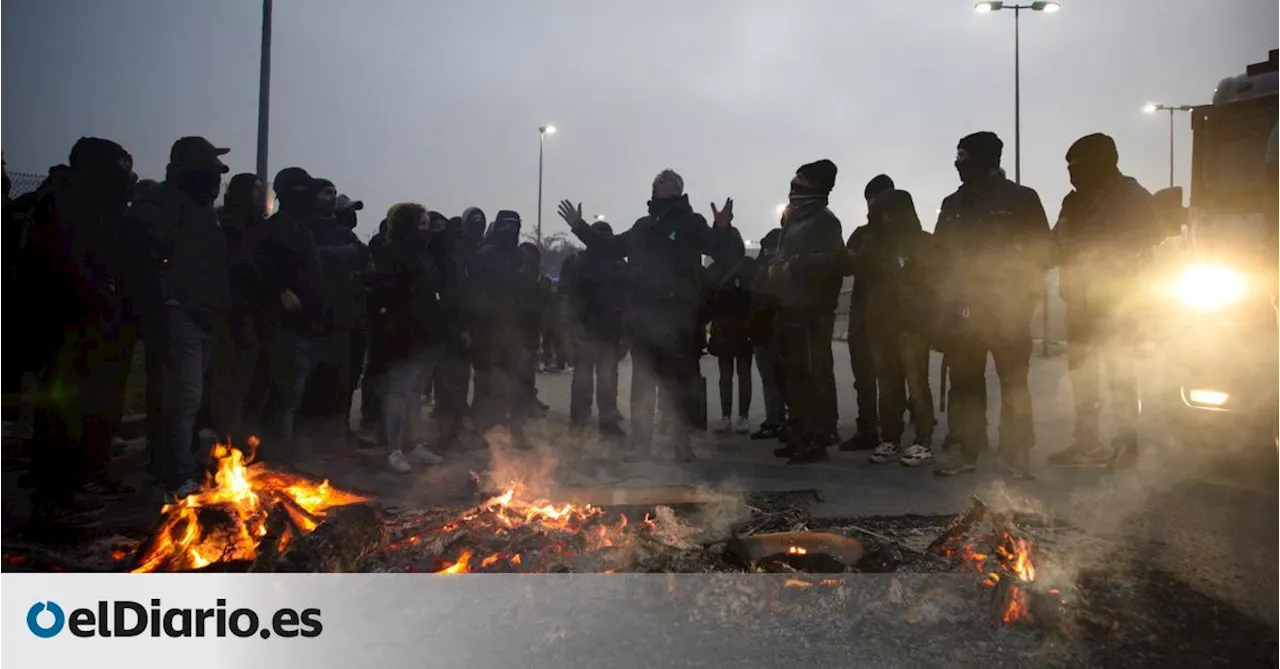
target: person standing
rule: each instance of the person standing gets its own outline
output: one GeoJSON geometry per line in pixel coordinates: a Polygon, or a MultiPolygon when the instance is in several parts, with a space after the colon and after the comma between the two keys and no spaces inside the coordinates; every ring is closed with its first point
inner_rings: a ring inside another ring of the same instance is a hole
{"type": "Polygon", "coordinates": [[[713,226],[691,208],[680,175],[670,169],[660,172],[653,181],[647,216],[639,219],[628,231],[612,236],[602,235],[583,220],[581,206],[564,199],[558,212],[588,249],[597,248],[604,256],[616,260],[627,259],[627,295],[624,326],[634,364],[631,394],[632,430],[630,452],[623,458],[633,462],[649,454],[652,439],[656,402],[662,397],[664,415],[672,418],[672,445],[677,462],[694,462],[690,431],[697,421],[695,389],[699,382],[698,353],[701,347],[698,310],[701,293],[702,255],[710,255],[715,261],[733,262],[732,234],[733,200],[727,199],[722,210],[712,205],[713,226]]]}
{"type": "Polygon", "coordinates": [[[97,138],[81,138],[72,149],[69,169],[60,169],[43,188],[20,255],[14,264],[25,285],[38,286],[46,306],[38,313],[30,302],[22,301],[24,324],[40,336],[24,354],[36,360],[29,367],[40,370],[37,380],[38,397],[33,432],[33,470],[36,486],[29,530],[33,536],[53,541],[77,538],[104,508],[99,501],[77,500],[75,495],[105,476],[109,457],[110,429],[120,420],[114,394],[123,394],[123,376],[115,389],[119,354],[116,338],[120,303],[115,290],[120,268],[116,238],[135,182],[131,156],[117,143],[97,138]]]}
{"type": "Polygon", "coordinates": [[[781,435],[787,424],[787,407],[781,383],[777,347],[774,334],[774,325],[776,318],[776,299],[769,291],[767,268],[775,258],[782,231],[779,227],[767,233],[761,241],[761,247],[751,285],[750,308],[747,323],[747,334],[752,346],[756,366],[761,379],[766,413],[766,418],[757,431],[751,434],[752,440],[775,439],[781,435]]]}
{"type": "Polygon", "coordinates": [[[973,471],[987,442],[985,373],[988,352],[992,355],[1000,384],[1000,455],[1003,465],[1016,477],[1030,477],[1028,457],[1035,440],[1028,374],[1032,349],[1030,322],[1042,288],[1052,249],[1052,240],[1041,200],[1035,190],[1010,182],[999,167],[1003,144],[993,132],[977,132],[959,140],[955,165],[962,183],[956,192],[944,199],[933,237],[938,250],[940,337],[951,379],[948,401],[950,409],[950,450],[946,461],[935,467],[935,475],[948,476],[973,471]]]}
{"type": "Polygon", "coordinates": [[[832,347],[832,332],[835,308],[848,261],[840,220],[827,208],[829,196],[835,184],[838,166],[826,159],[800,166],[791,182],[787,218],[779,244],[779,251],[769,268],[770,280],[780,299],[776,326],[791,415],[789,444],[779,453],[789,458],[788,464],[805,464],[828,459],[826,447],[833,429],[828,403],[835,392],[832,347]]]}
{"type": "MultiPolygon", "coordinates": [[[[621,438],[626,436],[620,425],[622,418],[617,406],[617,377],[622,335],[622,321],[625,302],[625,262],[608,257],[600,250],[587,249],[568,257],[562,265],[560,283],[567,306],[575,354],[571,391],[570,418],[572,425],[581,428],[591,418],[593,394],[598,415],[598,427],[601,434],[610,437],[621,438]]],[[[608,222],[602,220],[591,223],[592,228],[602,236],[612,237],[614,233],[608,222]]]]}
{"type": "Polygon", "coordinates": [[[1119,468],[1133,466],[1138,453],[1137,424],[1140,404],[1131,338],[1141,325],[1126,314],[1133,313],[1132,300],[1139,292],[1138,279],[1145,266],[1144,257],[1163,237],[1150,193],[1135,180],[1119,172],[1118,151],[1112,137],[1098,133],[1079,138],[1065,154],[1073,190],[1064,199],[1059,217],[1053,231],[1058,241],[1060,268],[1059,292],[1066,306],[1068,362],[1075,413],[1074,440],[1070,447],[1049,457],[1051,465],[1112,465],[1119,468]],[[1115,431],[1110,458],[1100,439],[1101,386],[1104,369],[1109,382],[1111,410],[1115,431]]]}
{"type": "Polygon", "coordinates": [[[229,263],[228,274],[232,300],[232,308],[227,320],[227,327],[220,332],[215,343],[210,384],[210,409],[214,425],[220,439],[229,439],[232,444],[243,446],[250,434],[243,423],[249,391],[262,354],[261,325],[263,304],[259,271],[261,240],[266,224],[266,187],[255,174],[243,173],[234,176],[228,184],[219,216],[219,222],[225,235],[229,263]]]}
{"type": "MultiPolygon", "coordinates": [[[[868,281],[861,281],[854,271],[852,287],[849,298],[846,341],[849,352],[857,404],[856,433],[850,438],[839,445],[841,451],[873,450],[880,442],[880,410],[878,404],[880,393],[872,351],[872,344],[867,332],[866,302],[869,289],[868,281]]],[[[893,180],[886,175],[880,174],[870,180],[864,188],[864,197],[868,207],[868,223],[858,227],[850,235],[846,245],[851,255],[862,245],[862,237],[868,233],[871,220],[871,206],[874,199],[879,195],[895,188],[893,180]]]]}
{"type": "Polygon", "coordinates": [[[386,463],[395,473],[409,473],[412,461],[426,465],[440,464],[444,460],[422,443],[422,397],[444,355],[443,340],[444,327],[439,296],[444,287],[444,268],[436,263],[430,247],[447,232],[444,225],[433,225],[424,206],[405,202],[394,206],[388,213],[388,241],[375,252],[370,302],[376,316],[375,331],[387,360],[382,403],[382,440],[387,450],[386,463]]]}
{"type": "Polygon", "coordinates": [[[300,167],[290,167],[280,171],[274,179],[274,190],[279,201],[279,210],[268,220],[262,248],[263,299],[269,306],[269,348],[272,407],[271,428],[278,441],[270,457],[290,460],[304,455],[295,435],[295,423],[314,361],[313,341],[325,334],[325,317],[324,280],[316,243],[309,224],[317,204],[318,182],[300,167]]]}
{"type": "Polygon", "coordinates": [[[742,240],[737,236],[733,256],[738,259],[729,267],[713,262],[707,269],[707,295],[706,310],[710,325],[708,352],[718,360],[719,394],[722,419],[714,431],[721,433],[749,434],[748,419],[753,389],[752,368],[752,346],[748,336],[748,322],[751,306],[750,289],[756,268],[755,259],[746,256],[742,240]],[[735,371],[738,383],[738,410],[735,418],[733,411],[734,383],[735,371]]]}
{"type": "Polygon", "coordinates": [[[868,224],[855,250],[854,267],[858,282],[864,283],[866,331],[871,347],[879,389],[880,443],[868,459],[873,463],[900,462],[904,467],[933,464],[932,439],[934,427],[933,398],[929,382],[929,329],[933,306],[933,256],[930,235],[922,229],[912,198],[906,191],[890,190],[873,199],[868,224]],[[910,390],[911,414],[914,427],[914,441],[904,448],[904,410],[907,398],[904,385],[910,390]]]}
{"type": "Polygon", "coordinates": [[[143,328],[148,357],[157,356],[160,376],[161,447],[156,451],[159,480],[167,496],[180,498],[198,489],[199,467],[193,455],[196,419],[203,400],[206,376],[214,348],[214,332],[226,325],[224,320],[233,307],[226,240],[213,205],[221,188],[221,177],[229,170],[220,160],[230,149],[217,148],[203,137],[183,137],[173,144],[164,182],[139,194],[128,214],[145,232],[151,303],[144,307],[143,328]]]}

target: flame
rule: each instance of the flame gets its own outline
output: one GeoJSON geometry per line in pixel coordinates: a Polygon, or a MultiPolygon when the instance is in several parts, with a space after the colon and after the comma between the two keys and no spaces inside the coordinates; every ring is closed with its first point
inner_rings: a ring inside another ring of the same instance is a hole
{"type": "MultiPolygon", "coordinates": [[[[1028,614],[1028,587],[1036,581],[1036,572],[1031,555],[1031,548],[1024,538],[1015,538],[1009,532],[1003,531],[992,553],[976,552],[973,544],[966,544],[961,555],[962,559],[973,563],[978,572],[984,574],[983,585],[991,588],[1004,583],[1007,588],[1007,601],[1001,613],[1001,621],[1006,624],[1011,624],[1026,618],[1028,614]],[[990,568],[994,560],[995,569],[990,568]]],[[[1057,595],[1056,589],[1050,591],[1057,595]]]]}
{"type": "Polygon", "coordinates": [[[803,555],[807,554],[807,550],[805,548],[797,546],[789,546],[787,550],[788,554],[795,555],[803,555]]]}
{"type": "MultiPolygon", "coordinates": [[[[162,506],[162,525],[134,569],[134,573],[199,569],[217,562],[255,559],[260,542],[267,533],[267,520],[273,511],[287,514],[299,531],[309,533],[323,521],[326,510],[338,506],[366,501],[366,497],[333,488],[327,480],[318,483],[304,477],[270,470],[252,460],[260,441],[252,437],[248,440],[249,454],[229,445],[217,444],[212,451],[218,467],[197,492],[162,506]]],[[[277,547],[285,548],[290,540],[286,531],[277,547]]]]}

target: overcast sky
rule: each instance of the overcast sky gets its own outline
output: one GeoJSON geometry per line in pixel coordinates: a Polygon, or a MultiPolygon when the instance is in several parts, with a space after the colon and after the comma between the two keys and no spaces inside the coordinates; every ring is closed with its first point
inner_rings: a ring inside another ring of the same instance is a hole
{"type": "MultiPolygon", "coordinates": [[[[975,130],[995,130],[1005,141],[1005,167],[1013,176],[1013,12],[974,14],[970,0],[724,0],[621,2],[590,0],[367,0],[276,0],[274,14],[270,170],[299,164],[367,204],[360,231],[367,238],[391,203],[414,200],[453,216],[469,206],[518,209],[531,231],[536,218],[538,125],[554,123],[561,131],[546,142],[544,233],[566,230],[553,211],[561,197],[584,201],[586,214],[603,213],[622,230],[643,213],[653,175],[669,166],[682,174],[694,206],[710,218],[709,202],[735,197],[737,224],[751,240],[772,228],[796,166],[827,157],[840,167],[831,205],[849,231],[866,216],[861,191],[868,178],[885,171],[914,195],[922,219],[931,229],[939,201],[958,185],[952,164],[956,139],[975,130]]],[[[233,150],[227,158],[234,171],[254,171],[261,2],[254,0],[3,0],[3,145],[10,169],[37,172],[64,160],[75,139],[89,134],[117,140],[132,152],[141,176],[160,178],[174,138],[197,133],[233,150]]],[[[1094,130],[1110,133],[1119,145],[1122,168],[1152,190],[1167,186],[1167,116],[1144,116],[1145,102],[1207,103],[1218,80],[1238,73],[1277,46],[1277,0],[1065,0],[1059,14],[1022,13],[1023,183],[1038,189],[1052,221],[1069,186],[1063,156],[1071,141],[1094,130]]],[[[1178,183],[1186,183],[1190,121],[1178,116],[1178,183]]]]}

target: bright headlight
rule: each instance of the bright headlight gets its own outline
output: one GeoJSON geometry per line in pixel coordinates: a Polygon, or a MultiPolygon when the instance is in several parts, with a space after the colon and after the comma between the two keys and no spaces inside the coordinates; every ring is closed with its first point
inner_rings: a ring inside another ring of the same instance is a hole
{"type": "Polygon", "coordinates": [[[1178,278],[1174,286],[1175,294],[1183,303],[1192,308],[1202,311],[1216,310],[1239,301],[1243,298],[1245,291],[1245,279],[1240,273],[1225,266],[1204,264],[1189,267],[1178,278]]]}

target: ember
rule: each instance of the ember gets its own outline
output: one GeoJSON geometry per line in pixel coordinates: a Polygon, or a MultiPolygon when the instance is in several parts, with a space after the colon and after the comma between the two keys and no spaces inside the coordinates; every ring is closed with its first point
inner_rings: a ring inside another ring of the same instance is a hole
{"type": "Polygon", "coordinates": [[[268,520],[274,516],[282,519],[289,530],[281,533],[273,550],[282,551],[290,541],[314,530],[325,519],[326,511],[334,507],[366,501],[365,497],[333,488],[327,480],[318,482],[300,476],[273,471],[251,461],[259,440],[250,437],[248,454],[229,445],[216,445],[213,452],[217,465],[216,472],[209,476],[201,490],[161,507],[163,523],[139,553],[133,572],[178,571],[204,568],[218,562],[251,561],[258,557],[261,543],[268,533],[268,520]]]}

